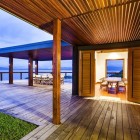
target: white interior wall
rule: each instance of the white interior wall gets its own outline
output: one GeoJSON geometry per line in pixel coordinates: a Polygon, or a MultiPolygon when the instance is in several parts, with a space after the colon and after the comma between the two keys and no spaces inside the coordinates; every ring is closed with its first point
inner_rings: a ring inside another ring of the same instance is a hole
{"type": "Polygon", "coordinates": [[[96,82],[99,82],[99,79],[103,77],[105,77],[106,73],[105,75],[106,65],[106,59],[124,59],[124,75],[126,79],[127,77],[127,66],[128,52],[118,52],[114,53],[116,52],[106,53],[97,53],[96,51],[96,58],[95,56],[96,62],[96,82]]]}

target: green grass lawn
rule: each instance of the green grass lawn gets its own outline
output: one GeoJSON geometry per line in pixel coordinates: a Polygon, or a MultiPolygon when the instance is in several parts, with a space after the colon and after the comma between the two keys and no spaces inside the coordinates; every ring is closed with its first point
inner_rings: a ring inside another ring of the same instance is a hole
{"type": "Polygon", "coordinates": [[[26,122],[16,118],[10,116],[2,113],[0,113],[0,140],[18,140],[30,132],[37,127],[36,125],[26,122]]]}

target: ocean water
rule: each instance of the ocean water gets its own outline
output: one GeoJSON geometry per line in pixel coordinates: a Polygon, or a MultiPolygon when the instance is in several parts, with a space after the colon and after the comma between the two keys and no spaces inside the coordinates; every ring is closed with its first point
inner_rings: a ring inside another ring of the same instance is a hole
{"type": "MultiPolygon", "coordinates": [[[[71,70],[61,70],[62,74],[64,72],[71,72],[71,73],[67,73],[65,77],[65,81],[72,81],[72,72],[71,70]]],[[[22,79],[28,79],[28,70],[14,70],[14,72],[25,72],[27,73],[22,73],[22,79]]],[[[8,80],[9,78],[9,73],[4,73],[2,74],[3,80],[8,80]]],[[[19,80],[20,78],[20,73],[15,73],[13,74],[14,80],[19,80]]],[[[39,70],[39,72],[44,72],[42,73],[38,73],[41,75],[49,72],[50,73],[53,71],[49,70],[39,70]]],[[[0,72],[8,72],[8,70],[0,70],[0,72]]]]}

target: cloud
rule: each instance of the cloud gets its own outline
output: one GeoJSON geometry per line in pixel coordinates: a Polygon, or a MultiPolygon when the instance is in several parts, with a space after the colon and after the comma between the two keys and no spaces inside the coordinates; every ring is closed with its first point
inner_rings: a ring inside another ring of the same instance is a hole
{"type": "Polygon", "coordinates": [[[17,18],[12,15],[1,10],[0,11],[0,43],[0,47],[4,47],[17,45],[26,44],[30,43],[43,41],[47,40],[51,40],[53,39],[52,35],[37,28],[30,24],[25,22],[22,20],[17,18]]]}
{"type": "MultiPolygon", "coordinates": [[[[41,30],[28,23],[27,23],[22,20],[15,17],[14,16],[9,14],[4,11],[0,10],[0,48],[8,47],[13,46],[25,44],[31,43],[44,41],[48,40],[52,40],[53,38],[53,36],[48,33],[41,30]]],[[[14,67],[17,68],[17,67],[22,68],[27,68],[28,66],[28,62],[29,61],[25,60],[14,59],[14,67]]],[[[42,68],[52,68],[52,63],[51,61],[49,62],[39,62],[39,67],[42,68]]],[[[0,58],[0,67],[6,67],[8,68],[9,63],[7,58],[0,58]]],[[[71,61],[64,61],[60,64],[62,64],[62,67],[67,67],[65,66],[71,67],[72,63],[71,61]]]]}

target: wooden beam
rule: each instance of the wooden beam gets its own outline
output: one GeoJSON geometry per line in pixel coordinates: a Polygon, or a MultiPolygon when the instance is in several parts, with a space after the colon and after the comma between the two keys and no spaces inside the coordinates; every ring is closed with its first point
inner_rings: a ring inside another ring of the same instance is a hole
{"type": "Polygon", "coordinates": [[[13,57],[9,57],[9,84],[13,84],[13,57]]]}
{"type": "Polygon", "coordinates": [[[54,20],[53,25],[53,123],[56,124],[60,124],[60,74],[61,58],[61,21],[59,19],[55,19],[57,20],[54,20]]]}
{"type": "Polygon", "coordinates": [[[28,80],[28,84],[29,86],[33,86],[33,58],[31,54],[29,55],[28,68],[28,78],[29,76],[28,80]]]}
{"type": "Polygon", "coordinates": [[[91,45],[83,46],[77,46],[78,48],[78,50],[108,50],[121,49],[125,49],[137,47],[140,47],[140,40],[135,40],[137,41],[132,41],[124,42],[114,43],[100,44],[91,45]]]}
{"type": "Polygon", "coordinates": [[[38,75],[38,60],[35,60],[35,74],[38,75]]]}

